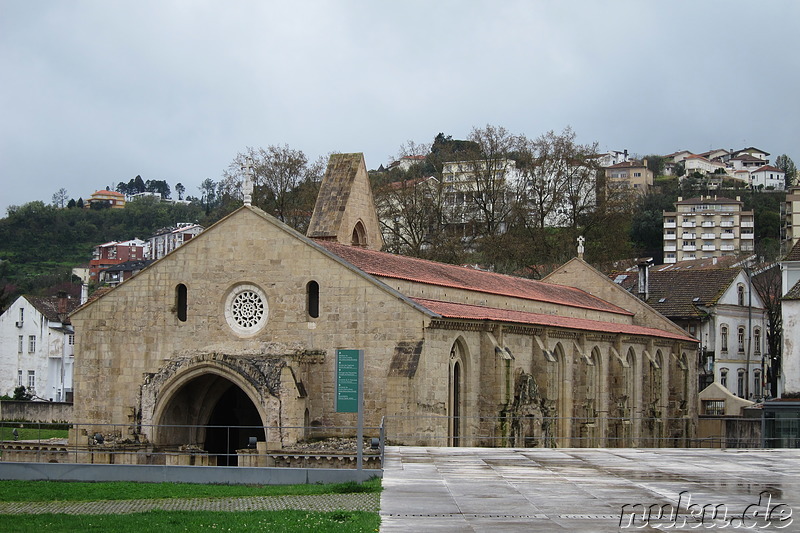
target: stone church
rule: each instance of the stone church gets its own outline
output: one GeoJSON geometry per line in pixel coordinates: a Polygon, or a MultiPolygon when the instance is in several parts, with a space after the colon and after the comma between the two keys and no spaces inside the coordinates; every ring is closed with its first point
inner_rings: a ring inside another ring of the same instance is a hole
{"type": "Polygon", "coordinates": [[[76,311],[71,317],[76,333],[74,421],[107,434],[112,423],[119,436],[166,449],[190,445],[220,455],[245,446],[251,435],[273,448],[287,448],[309,436],[339,435],[341,426],[354,427],[356,414],[335,412],[335,361],[337,348],[365,350],[365,425],[373,429],[384,420],[389,442],[414,445],[466,446],[682,446],[693,436],[696,417],[696,340],[577,257],[541,282],[380,252],[382,239],[362,154],[339,154],[331,157],[307,235],[300,234],[246,201],[245,205],[140,273],[76,311]],[[207,426],[253,426],[239,430],[207,426]]]}

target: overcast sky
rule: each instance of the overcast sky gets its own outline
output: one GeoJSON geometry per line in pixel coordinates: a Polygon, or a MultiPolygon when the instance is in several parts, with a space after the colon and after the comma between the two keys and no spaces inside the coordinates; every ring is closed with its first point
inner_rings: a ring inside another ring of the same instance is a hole
{"type": "Polygon", "coordinates": [[[330,152],[363,152],[369,169],[391,161],[406,141],[431,142],[438,132],[465,139],[472,128],[490,124],[532,137],[571,125],[581,143],[598,142],[602,150],[625,149],[638,154],[753,146],[800,161],[800,2],[796,1],[451,1],[159,1],[0,0],[0,217],[8,207],[39,199],[50,204],[53,193],[63,186],[74,199],[136,176],[183,184],[193,196],[204,178],[218,180],[236,154],[246,148],[280,144],[304,151],[311,161],[330,152]]]}

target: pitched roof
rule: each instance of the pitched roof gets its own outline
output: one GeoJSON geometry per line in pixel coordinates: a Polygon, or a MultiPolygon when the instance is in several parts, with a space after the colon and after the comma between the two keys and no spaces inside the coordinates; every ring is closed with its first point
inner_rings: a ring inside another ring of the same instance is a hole
{"type": "Polygon", "coordinates": [[[691,342],[698,342],[689,336],[671,333],[663,330],[628,324],[621,324],[577,318],[504,309],[467,304],[448,302],[418,298],[412,298],[415,302],[445,318],[456,319],[500,321],[523,324],[565,328],[619,334],[651,336],[691,342]]]}
{"type": "Polygon", "coordinates": [[[328,241],[317,241],[326,249],[368,274],[379,277],[399,279],[440,286],[551,303],[619,314],[631,315],[632,313],[576,288],[523,278],[476,270],[475,269],[364,249],[359,247],[343,245],[328,241]]]}
{"type": "Polygon", "coordinates": [[[800,280],[783,296],[782,300],[800,300],[800,280]]]}
{"type": "Polygon", "coordinates": [[[752,171],[753,172],[760,172],[764,171],[775,172],[783,172],[783,171],[771,165],[765,165],[761,167],[752,171]]]}
{"type": "Polygon", "coordinates": [[[629,161],[625,161],[606,167],[608,169],[631,168],[644,168],[645,166],[642,161],[630,160],[629,161]]]}
{"type": "MultiPolygon", "coordinates": [[[[683,270],[650,271],[648,296],[647,303],[662,314],[670,318],[698,318],[706,314],[699,308],[714,306],[739,273],[741,269],[731,268],[713,269],[683,270]]],[[[618,283],[631,293],[638,290],[638,272],[626,273],[624,280],[618,275],[618,283]]]]}
{"type": "Polygon", "coordinates": [[[47,297],[25,296],[25,299],[36,309],[50,322],[57,322],[70,323],[66,316],[79,307],[80,303],[78,299],[72,298],[66,298],[65,303],[64,316],[59,316],[59,297],[47,297]]]}
{"type": "Polygon", "coordinates": [[[794,244],[792,248],[787,255],[782,259],[785,261],[800,261],[800,239],[798,242],[794,244]]]}

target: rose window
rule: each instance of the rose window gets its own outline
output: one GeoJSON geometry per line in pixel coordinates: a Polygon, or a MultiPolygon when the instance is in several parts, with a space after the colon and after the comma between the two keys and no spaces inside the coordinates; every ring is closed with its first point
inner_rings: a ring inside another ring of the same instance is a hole
{"type": "Polygon", "coordinates": [[[259,287],[249,284],[236,287],[229,294],[226,302],[225,315],[229,326],[236,332],[243,335],[250,335],[256,333],[265,325],[268,314],[268,307],[266,297],[259,287]]]}

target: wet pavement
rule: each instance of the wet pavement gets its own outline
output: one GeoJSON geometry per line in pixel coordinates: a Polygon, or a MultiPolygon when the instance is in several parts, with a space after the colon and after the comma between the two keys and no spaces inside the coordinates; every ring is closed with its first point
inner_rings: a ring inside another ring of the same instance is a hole
{"type": "Polygon", "coordinates": [[[650,531],[693,531],[713,529],[800,531],[800,500],[800,450],[620,449],[534,449],[387,447],[381,499],[382,532],[408,531],[501,532],[577,531],[594,532],[637,530],[650,531]]]}

